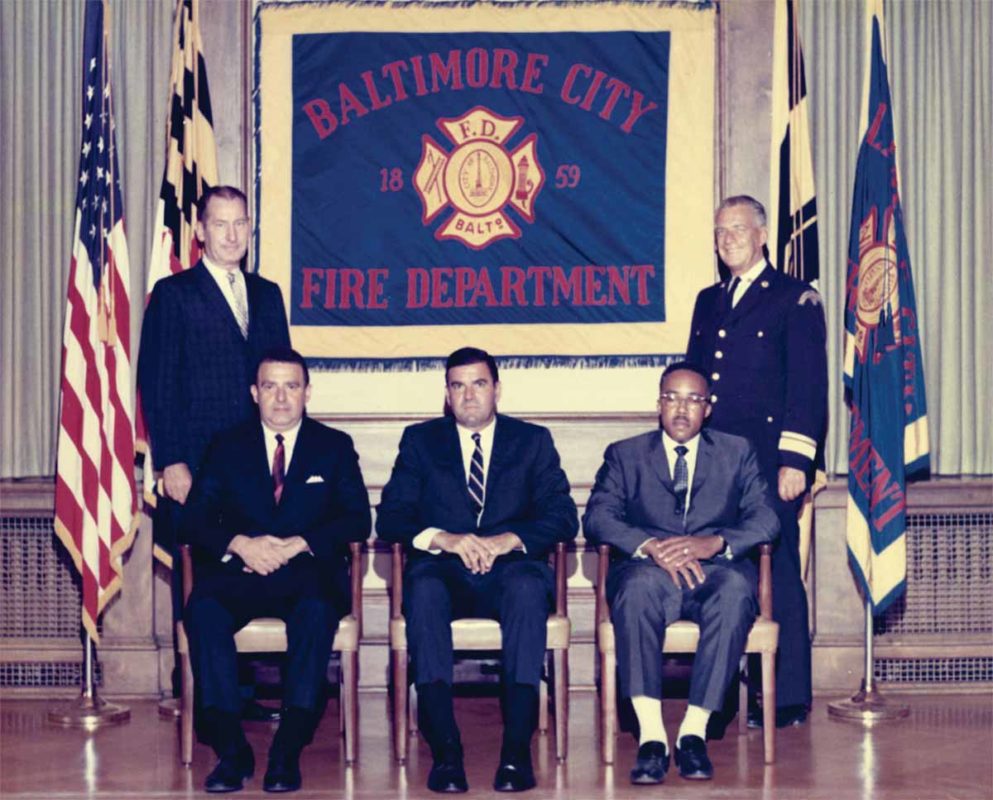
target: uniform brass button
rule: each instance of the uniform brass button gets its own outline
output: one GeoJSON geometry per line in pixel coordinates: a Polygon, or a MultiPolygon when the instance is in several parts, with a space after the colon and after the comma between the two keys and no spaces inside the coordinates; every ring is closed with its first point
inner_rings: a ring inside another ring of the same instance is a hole
{"type": "Polygon", "coordinates": [[[718,400],[718,396],[716,394],[712,394],[710,398],[711,405],[712,404],[716,404],[718,400]]]}
{"type": "Polygon", "coordinates": [[[718,332],[718,336],[721,338],[725,338],[727,332],[723,329],[719,329],[718,332]]]}
{"type": "Polygon", "coordinates": [[[764,336],[764,332],[760,330],[757,334],[758,338],[763,338],[764,336]]]}
{"type": "Polygon", "coordinates": [[[715,372],[711,374],[711,379],[715,381],[719,381],[720,379],[720,374],[716,372],[715,372]]]}
{"type": "Polygon", "coordinates": [[[716,351],[715,354],[715,358],[718,359],[722,359],[723,357],[723,352],[721,351],[716,351]]]}
{"type": "Polygon", "coordinates": [[[774,420],[772,416],[768,416],[767,418],[767,422],[771,424],[774,420]]]}

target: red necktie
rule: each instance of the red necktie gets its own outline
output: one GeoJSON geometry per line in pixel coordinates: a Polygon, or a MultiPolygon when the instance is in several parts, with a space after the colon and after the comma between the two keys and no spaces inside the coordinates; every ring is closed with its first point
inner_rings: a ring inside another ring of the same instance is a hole
{"type": "Polygon", "coordinates": [[[285,438],[280,434],[276,434],[275,438],[277,443],[273,458],[272,467],[273,492],[275,501],[278,505],[280,501],[284,486],[285,474],[285,451],[283,442],[285,438]]]}

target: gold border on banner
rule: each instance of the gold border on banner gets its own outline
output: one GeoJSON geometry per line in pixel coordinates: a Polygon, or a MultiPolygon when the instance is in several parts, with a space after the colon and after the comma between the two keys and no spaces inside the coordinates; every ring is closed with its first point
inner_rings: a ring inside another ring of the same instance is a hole
{"type": "MultiPolygon", "coordinates": [[[[436,5],[298,4],[266,5],[259,9],[257,52],[259,81],[259,203],[258,262],[261,274],[279,284],[288,309],[291,301],[292,119],[292,35],[299,33],[350,32],[418,33],[459,32],[667,31],[671,33],[665,212],[665,299],[668,318],[664,322],[589,324],[544,323],[471,325],[471,339],[489,349],[506,355],[579,357],[669,354],[684,353],[696,294],[715,280],[713,248],[716,12],[713,6],[697,8],[624,2],[586,3],[436,5]]],[[[290,326],[293,345],[309,358],[356,359],[436,358],[466,344],[466,325],[398,326],[294,326],[290,326]]]]}

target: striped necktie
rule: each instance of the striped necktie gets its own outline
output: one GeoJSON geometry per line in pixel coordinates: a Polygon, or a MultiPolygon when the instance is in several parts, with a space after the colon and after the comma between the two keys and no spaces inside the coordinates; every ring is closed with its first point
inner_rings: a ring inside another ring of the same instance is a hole
{"type": "Polygon", "coordinates": [[[237,280],[238,276],[232,271],[228,271],[226,277],[231,287],[234,299],[234,312],[237,323],[243,337],[247,339],[248,331],[248,310],[244,287],[243,283],[237,280]]]}
{"type": "Polygon", "coordinates": [[[482,511],[485,499],[485,486],[483,456],[481,444],[481,438],[479,433],[473,433],[471,437],[475,445],[472,455],[467,487],[473,506],[477,519],[482,511]]]}
{"type": "Polygon", "coordinates": [[[285,479],[285,459],[284,438],[282,434],[276,434],[275,438],[277,445],[274,452],[272,466],[272,473],[273,491],[274,499],[277,505],[279,504],[284,487],[285,479]]]}

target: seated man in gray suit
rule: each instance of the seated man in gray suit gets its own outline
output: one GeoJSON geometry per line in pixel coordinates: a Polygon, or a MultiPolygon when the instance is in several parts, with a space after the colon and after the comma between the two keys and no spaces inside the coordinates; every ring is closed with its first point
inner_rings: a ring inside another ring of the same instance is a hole
{"type": "Polygon", "coordinates": [[[720,708],[743,652],[749,629],[757,613],[757,572],[749,556],[759,544],[773,541],[779,528],[752,446],[742,437],[701,429],[710,412],[708,378],[698,367],[683,361],[669,366],[662,375],[658,405],[661,428],[608,446],[583,519],[586,540],[612,546],[613,559],[605,586],[616,635],[620,692],[631,700],[639,725],[639,750],[630,781],[637,784],[662,783],[669,766],[668,741],[661,714],[662,676],[661,647],[666,625],[681,618],[699,623],[701,636],[692,671],[688,708],[678,733],[674,758],[683,779],[711,779],[714,770],[706,752],[706,725],[711,713],[720,708]]]}

